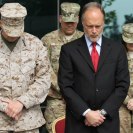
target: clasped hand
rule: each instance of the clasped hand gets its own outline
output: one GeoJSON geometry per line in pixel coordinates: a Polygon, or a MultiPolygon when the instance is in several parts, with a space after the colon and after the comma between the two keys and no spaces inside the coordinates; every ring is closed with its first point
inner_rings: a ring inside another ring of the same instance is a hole
{"type": "Polygon", "coordinates": [[[86,126],[91,126],[96,127],[102,124],[106,118],[102,115],[101,116],[100,110],[96,110],[96,111],[91,110],[88,112],[87,113],[85,116],[85,121],[84,121],[86,126]]]}
{"type": "Polygon", "coordinates": [[[6,106],[5,112],[8,116],[16,120],[17,120],[21,117],[22,113],[23,105],[22,103],[16,100],[15,100],[6,99],[2,100],[2,102],[6,102],[7,104],[7,108],[6,106]]]}
{"type": "Polygon", "coordinates": [[[132,111],[133,111],[133,98],[129,100],[127,104],[127,108],[132,111]]]}

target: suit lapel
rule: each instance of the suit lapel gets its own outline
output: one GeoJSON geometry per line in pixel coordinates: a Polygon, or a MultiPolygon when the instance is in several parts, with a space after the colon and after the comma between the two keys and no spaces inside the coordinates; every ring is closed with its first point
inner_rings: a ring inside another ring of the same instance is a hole
{"type": "Polygon", "coordinates": [[[85,38],[83,35],[82,38],[79,40],[81,40],[79,44],[76,46],[78,46],[77,49],[83,58],[91,68],[93,71],[94,69],[93,64],[92,63],[90,54],[86,43],[85,38]]]}
{"type": "MultiPolygon", "coordinates": [[[[94,72],[94,69],[91,58],[87,45],[85,39],[84,35],[80,40],[81,40],[79,44],[77,45],[77,49],[83,58],[94,72]]],[[[111,49],[111,45],[110,44],[106,39],[104,36],[102,39],[102,43],[100,56],[98,66],[97,73],[99,71],[104,63],[104,62],[106,59],[111,49]]]]}
{"type": "Polygon", "coordinates": [[[109,42],[103,37],[102,39],[102,43],[100,57],[97,71],[98,72],[104,63],[104,62],[108,55],[111,49],[111,46],[109,42]]]}

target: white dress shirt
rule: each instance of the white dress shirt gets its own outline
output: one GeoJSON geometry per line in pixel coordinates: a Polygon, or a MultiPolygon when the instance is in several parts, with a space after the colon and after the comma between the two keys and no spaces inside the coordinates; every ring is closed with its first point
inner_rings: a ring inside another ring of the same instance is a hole
{"type": "MultiPolygon", "coordinates": [[[[96,44],[97,42],[96,49],[97,51],[100,56],[102,42],[102,37],[101,37],[97,40],[96,44]]],[[[92,43],[86,35],[85,34],[85,38],[87,45],[90,55],[91,55],[92,49],[92,43]]],[[[84,117],[91,109],[89,107],[83,114],[84,117]]]]}

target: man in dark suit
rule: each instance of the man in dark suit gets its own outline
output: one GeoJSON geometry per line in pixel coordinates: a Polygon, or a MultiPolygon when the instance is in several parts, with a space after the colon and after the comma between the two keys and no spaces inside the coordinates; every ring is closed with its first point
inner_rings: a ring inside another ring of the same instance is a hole
{"type": "Polygon", "coordinates": [[[129,75],[127,61],[126,52],[123,46],[117,42],[110,39],[105,38],[102,34],[104,25],[104,20],[105,14],[100,4],[92,2],[85,5],[83,9],[82,16],[82,21],[84,32],[84,36],[74,41],[62,46],[60,55],[59,64],[58,80],[61,91],[66,102],[66,122],[65,133],[119,133],[119,115],[118,111],[125,98],[126,97],[129,85],[129,75]]]}

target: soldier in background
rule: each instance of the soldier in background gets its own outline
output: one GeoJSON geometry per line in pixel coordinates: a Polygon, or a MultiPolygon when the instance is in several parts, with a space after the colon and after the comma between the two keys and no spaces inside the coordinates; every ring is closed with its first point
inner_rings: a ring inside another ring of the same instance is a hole
{"type": "Polygon", "coordinates": [[[61,26],[61,27],[59,30],[53,31],[52,32],[45,35],[42,39],[44,45],[47,46],[49,52],[49,56],[53,70],[52,75],[52,83],[51,87],[50,92],[47,98],[47,106],[45,111],[46,127],[49,132],[49,133],[53,132],[51,130],[51,125],[54,120],[59,117],[65,115],[65,103],[60,93],[60,90],[57,83],[57,78],[58,66],[59,66],[58,62],[61,46],[66,43],[74,40],[81,37],[83,34],[83,32],[77,30],[77,25],[79,21],[79,17],[80,5],[76,3],[71,3],[65,2],[61,4],[61,14],[59,19],[61,26]]]}
{"type": "Polygon", "coordinates": [[[24,32],[24,20],[27,13],[26,8],[18,3],[5,3],[0,10],[1,12],[1,23],[2,21],[1,27],[2,29],[0,33],[0,133],[7,133],[11,132],[13,133],[17,132],[17,133],[21,132],[26,133],[39,133],[39,127],[45,124],[45,120],[41,111],[40,105],[45,99],[48,93],[50,86],[50,62],[48,58],[47,52],[47,48],[43,46],[42,42],[36,37],[30,34],[24,32]]]}
{"type": "Polygon", "coordinates": [[[120,133],[133,133],[133,128],[131,131],[131,124],[133,120],[132,114],[133,108],[133,23],[128,23],[130,24],[126,24],[122,27],[123,31],[122,35],[123,43],[125,46],[127,51],[128,65],[129,70],[130,74],[130,85],[129,89],[128,94],[123,104],[120,109],[120,133]]]}

